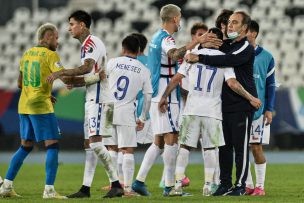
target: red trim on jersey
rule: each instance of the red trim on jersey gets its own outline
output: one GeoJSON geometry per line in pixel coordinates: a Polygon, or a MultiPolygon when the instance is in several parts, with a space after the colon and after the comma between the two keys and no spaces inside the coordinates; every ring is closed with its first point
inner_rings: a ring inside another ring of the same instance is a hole
{"type": "MultiPolygon", "coordinates": [[[[171,66],[167,69],[169,69],[169,75],[172,75],[172,71],[171,66]]],[[[168,65],[171,65],[171,59],[172,58],[168,57],[168,65]]]]}
{"type": "Polygon", "coordinates": [[[83,47],[84,47],[84,52],[87,52],[88,51],[90,47],[95,48],[96,48],[96,46],[92,39],[91,40],[91,36],[89,36],[87,40],[86,39],[85,43],[83,47]]]}
{"type": "Polygon", "coordinates": [[[94,64],[94,68],[96,74],[97,72],[98,74],[99,70],[97,62],[94,64]]]}

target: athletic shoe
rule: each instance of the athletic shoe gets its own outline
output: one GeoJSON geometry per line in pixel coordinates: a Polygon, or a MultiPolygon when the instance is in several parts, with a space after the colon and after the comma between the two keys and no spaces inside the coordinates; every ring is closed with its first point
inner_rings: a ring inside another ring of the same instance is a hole
{"type": "MultiPolygon", "coordinates": [[[[107,185],[102,187],[101,188],[102,191],[107,191],[111,190],[111,185],[107,185]]],[[[123,186],[124,188],[124,184],[120,183],[122,188],[123,186]]]]}
{"type": "Polygon", "coordinates": [[[239,196],[246,195],[246,189],[244,187],[240,187],[237,186],[235,187],[230,191],[228,192],[223,196],[239,196]]]}
{"type": "Polygon", "coordinates": [[[78,192],[72,194],[67,196],[67,198],[90,198],[90,193],[86,193],[81,191],[80,189],[78,192]]]}
{"type": "Polygon", "coordinates": [[[212,194],[215,193],[219,186],[220,185],[215,184],[217,183],[212,183],[211,186],[211,192],[212,194]]]}
{"type": "Polygon", "coordinates": [[[203,196],[211,196],[212,195],[211,184],[205,183],[203,189],[203,196]]]}
{"type": "Polygon", "coordinates": [[[160,181],[159,184],[159,188],[165,189],[163,188],[165,188],[165,184],[164,181],[160,181]]]}
{"type": "Polygon", "coordinates": [[[135,180],[132,185],[132,190],[136,192],[142,196],[149,196],[150,194],[147,190],[146,185],[144,183],[137,180],[135,180]]]}
{"type": "MultiPolygon", "coordinates": [[[[174,188],[175,187],[165,187],[163,191],[163,196],[168,197],[166,196],[171,196],[170,193],[174,188]]],[[[172,193],[174,193],[173,191],[172,193]]],[[[175,196],[177,196],[176,194],[175,196]]]]}
{"type": "Polygon", "coordinates": [[[59,194],[53,189],[46,190],[46,188],[43,193],[43,199],[67,199],[67,197],[65,196],[63,196],[59,194]]]}
{"type": "Polygon", "coordinates": [[[215,196],[223,196],[230,191],[231,191],[231,187],[220,184],[218,188],[212,195],[215,196]]]}
{"type": "Polygon", "coordinates": [[[123,188],[114,187],[102,198],[107,198],[122,197],[124,195],[124,191],[123,188]]]}
{"type": "Polygon", "coordinates": [[[246,187],[245,191],[246,189],[246,195],[251,195],[254,191],[254,189],[247,187],[246,187]]]}
{"type": "Polygon", "coordinates": [[[252,196],[265,196],[265,192],[263,188],[259,187],[256,187],[251,195],[252,196]]]}
{"type": "Polygon", "coordinates": [[[14,190],[12,185],[8,184],[2,184],[0,188],[0,197],[21,197],[21,196],[17,194],[14,190]]]}
{"type": "Polygon", "coordinates": [[[186,187],[190,185],[190,179],[188,177],[184,177],[182,180],[182,187],[186,187]]]}

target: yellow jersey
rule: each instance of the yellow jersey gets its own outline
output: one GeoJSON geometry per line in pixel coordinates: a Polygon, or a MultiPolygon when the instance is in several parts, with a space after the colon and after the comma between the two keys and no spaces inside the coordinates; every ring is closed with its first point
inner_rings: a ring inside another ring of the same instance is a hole
{"type": "Polygon", "coordinates": [[[22,88],[21,95],[19,100],[18,111],[19,114],[45,114],[54,112],[53,106],[50,99],[52,88],[52,84],[46,83],[47,76],[49,76],[52,72],[56,72],[63,69],[63,67],[61,64],[60,59],[57,53],[44,47],[38,46],[29,49],[24,53],[20,61],[20,71],[22,75],[22,88]]]}

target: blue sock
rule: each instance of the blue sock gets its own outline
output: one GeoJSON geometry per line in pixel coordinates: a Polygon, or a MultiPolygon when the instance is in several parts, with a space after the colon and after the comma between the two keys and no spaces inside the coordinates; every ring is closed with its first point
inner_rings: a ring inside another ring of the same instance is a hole
{"type": "Polygon", "coordinates": [[[24,160],[33,148],[34,147],[28,147],[20,146],[20,147],[14,155],[12,159],[11,160],[10,165],[5,178],[12,181],[14,180],[18,172],[22,165],[24,160]]]}
{"type": "Polygon", "coordinates": [[[46,185],[54,185],[55,180],[57,172],[58,166],[58,155],[59,147],[58,143],[57,143],[47,146],[46,159],[46,185]]]}

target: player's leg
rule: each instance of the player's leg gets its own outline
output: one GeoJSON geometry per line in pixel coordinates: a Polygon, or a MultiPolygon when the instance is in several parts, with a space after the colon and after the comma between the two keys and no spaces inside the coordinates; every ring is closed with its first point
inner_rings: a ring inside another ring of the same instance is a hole
{"type": "Polygon", "coordinates": [[[120,183],[123,185],[124,184],[123,181],[123,172],[122,168],[123,160],[123,155],[122,151],[118,151],[117,164],[117,171],[120,183]]]}
{"type": "Polygon", "coordinates": [[[219,147],[219,156],[220,176],[220,184],[218,188],[213,194],[213,196],[222,196],[224,195],[231,190],[232,186],[232,177],[233,159],[233,155],[232,134],[232,128],[236,128],[232,124],[233,119],[230,113],[223,113],[223,118],[222,122],[223,132],[225,144],[224,146],[219,147]]]}
{"type": "Polygon", "coordinates": [[[159,115],[163,123],[162,125],[162,129],[164,136],[164,142],[165,140],[163,159],[164,159],[165,177],[165,188],[163,194],[164,196],[168,196],[170,192],[175,184],[174,176],[175,172],[177,154],[178,146],[177,142],[178,140],[178,133],[179,129],[178,122],[180,109],[178,104],[169,103],[168,106],[168,110],[166,113],[162,113],[158,110],[159,115]]]}
{"type": "Polygon", "coordinates": [[[152,166],[157,158],[162,152],[164,144],[163,137],[164,136],[161,136],[155,135],[155,139],[146,152],[144,158],[142,162],[135,181],[133,182],[132,187],[133,190],[143,196],[147,196],[151,193],[148,192],[144,183],[149,172],[152,166]]]}
{"type": "MultiPolygon", "coordinates": [[[[118,146],[116,145],[105,145],[108,150],[112,160],[114,166],[117,170],[117,173],[118,177],[119,177],[118,160],[118,146]]],[[[109,185],[102,187],[102,190],[110,190],[111,188],[111,184],[111,180],[109,180],[110,184],[110,185],[109,185]]],[[[119,178],[119,181],[122,186],[123,181],[123,177],[122,179],[119,178]]],[[[109,138],[106,138],[103,140],[107,139],[109,138]]],[[[104,144],[104,141],[103,142],[104,144]]]]}
{"type": "Polygon", "coordinates": [[[178,134],[176,133],[166,133],[164,136],[164,141],[165,141],[163,157],[164,162],[165,178],[165,186],[163,195],[167,197],[175,184],[174,176],[175,172],[176,164],[177,152],[178,148],[177,141],[178,134]]]}
{"type": "Polygon", "coordinates": [[[251,195],[257,196],[261,196],[265,195],[264,186],[266,171],[266,159],[263,152],[262,144],[253,144],[252,143],[251,148],[254,158],[255,162],[255,166],[256,180],[256,185],[254,190],[252,194],[251,195]]]}
{"type": "Polygon", "coordinates": [[[217,164],[218,156],[216,149],[218,147],[225,145],[224,137],[223,135],[222,124],[221,120],[216,119],[207,117],[200,117],[201,130],[200,133],[202,137],[202,147],[204,150],[204,160],[205,178],[205,182],[203,190],[203,195],[206,196],[210,196],[212,193],[212,184],[214,181],[217,164]]]}
{"type": "Polygon", "coordinates": [[[233,113],[234,118],[233,121],[235,126],[239,126],[232,129],[233,134],[232,139],[233,145],[235,152],[236,177],[235,186],[231,192],[226,195],[235,196],[245,195],[246,193],[246,181],[248,172],[249,154],[249,147],[248,147],[250,135],[250,131],[252,123],[252,119],[253,113],[251,112],[235,112],[237,113],[233,113]],[[242,125],[239,124],[242,123],[242,125]]]}
{"type": "Polygon", "coordinates": [[[22,165],[24,160],[31,151],[32,151],[35,138],[35,136],[32,123],[28,115],[19,114],[20,127],[21,145],[12,158],[9,167],[2,185],[0,188],[0,196],[5,197],[9,197],[20,196],[15,193],[15,192],[13,188],[13,182],[18,172],[22,165]]]}
{"type": "MultiPolygon", "coordinates": [[[[252,125],[250,137],[250,147],[254,157],[255,165],[254,165],[256,176],[256,185],[253,191],[252,189],[251,195],[257,196],[261,196],[265,195],[264,186],[266,170],[266,159],[263,152],[262,144],[269,144],[270,132],[270,126],[265,126],[265,123],[263,119],[263,115],[260,116],[260,117],[252,122],[252,125]]],[[[252,177],[250,183],[252,183],[253,188],[253,184],[252,177]]],[[[248,186],[247,181],[246,184],[247,188],[248,186]]]]}
{"type": "Polygon", "coordinates": [[[86,198],[90,197],[90,190],[91,186],[94,176],[97,164],[98,158],[93,150],[90,148],[89,143],[89,125],[90,121],[89,118],[89,114],[90,102],[86,102],[85,105],[84,129],[84,139],[85,159],[85,164],[83,178],[83,182],[81,188],[77,192],[67,196],[69,198],[86,198]]]}
{"type": "Polygon", "coordinates": [[[134,151],[134,150],[137,146],[136,133],[136,128],[131,126],[116,126],[118,142],[118,147],[123,153],[123,167],[122,165],[124,180],[124,187],[125,195],[128,196],[133,196],[137,195],[137,194],[133,192],[131,187],[132,185],[135,168],[134,151]]]}

